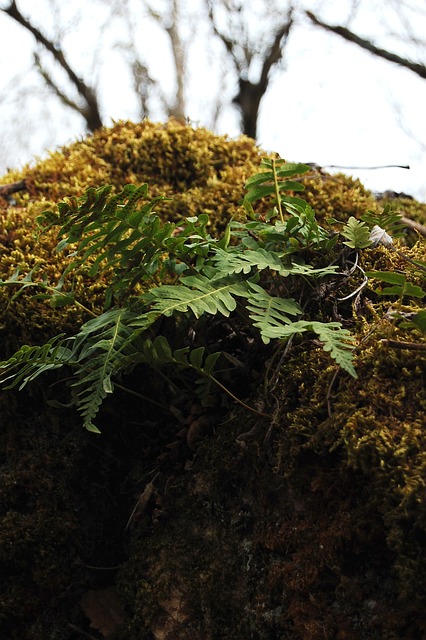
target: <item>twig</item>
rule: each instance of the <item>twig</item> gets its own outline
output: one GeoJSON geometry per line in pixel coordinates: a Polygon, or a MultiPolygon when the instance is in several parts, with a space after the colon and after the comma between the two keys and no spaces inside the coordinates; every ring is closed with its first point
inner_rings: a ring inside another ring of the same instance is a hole
{"type": "Polygon", "coordinates": [[[378,169],[397,168],[405,169],[410,170],[410,165],[404,165],[390,164],[388,165],[366,166],[353,166],[331,165],[322,165],[323,168],[343,169],[346,170],[374,170],[378,169]]]}
{"type": "Polygon", "coordinates": [[[382,339],[378,341],[388,347],[399,349],[414,350],[426,350],[426,344],[422,343],[409,343],[388,339],[382,339]]]}
{"type": "Polygon", "coordinates": [[[79,627],[73,624],[69,623],[68,626],[70,629],[82,636],[89,639],[90,640],[96,640],[96,638],[79,627]]]}
{"type": "Polygon", "coordinates": [[[23,180],[9,184],[4,185],[0,185],[0,196],[7,196],[13,193],[20,191],[26,190],[27,188],[26,180],[24,178],[23,180]]]}
{"type": "Polygon", "coordinates": [[[421,235],[426,238],[426,226],[419,223],[404,216],[402,217],[401,218],[401,222],[406,226],[416,231],[421,235]]]}

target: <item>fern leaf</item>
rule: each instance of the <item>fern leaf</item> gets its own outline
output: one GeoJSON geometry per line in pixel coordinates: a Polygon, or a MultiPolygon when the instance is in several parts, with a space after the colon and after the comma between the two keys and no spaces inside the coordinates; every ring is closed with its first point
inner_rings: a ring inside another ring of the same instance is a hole
{"type": "MultiPolygon", "coordinates": [[[[148,188],[146,184],[139,187],[128,185],[117,195],[111,196],[111,187],[103,187],[97,190],[89,189],[81,200],[73,198],[58,205],[60,213],[57,225],[63,223],[58,232],[58,237],[63,239],[57,244],[57,251],[62,251],[72,244],[76,244],[75,257],[66,269],[66,273],[77,270],[83,265],[87,265],[89,276],[94,277],[102,268],[114,273],[111,286],[107,291],[107,302],[110,303],[113,295],[131,289],[136,282],[140,282],[152,276],[155,271],[163,266],[160,257],[166,252],[165,241],[172,236],[176,226],[172,223],[162,223],[152,212],[157,202],[168,199],[160,196],[148,200],[148,188]]],[[[39,224],[43,225],[43,214],[39,219],[39,224]]],[[[51,212],[46,212],[46,217],[50,220],[51,212]]]]}
{"type": "Polygon", "coordinates": [[[250,292],[247,295],[247,308],[250,312],[250,317],[253,321],[254,326],[260,330],[262,339],[265,344],[270,342],[269,332],[271,328],[279,330],[283,325],[291,324],[292,320],[288,316],[296,316],[302,313],[302,310],[296,302],[292,299],[285,299],[271,296],[261,287],[249,281],[250,292]]]}
{"type": "Polygon", "coordinates": [[[340,367],[350,374],[354,378],[358,378],[353,364],[353,356],[352,351],[354,347],[354,337],[337,322],[324,323],[318,322],[311,322],[311,328],[318,336],[323,345],[323,349],[328,352],[340,367]]]}
{"type": "Polygon", "coordinates": [[[71,362],[72,356],[72,351],[67,345],[71,343],[71,339],[65,338],[65,334],[60,334],[41,346],[32,346],[24,345],[7,361],[0,362],[0,384],[3,385],[10,380],[13,381],[3,387],[9,389],[19,386],[19,390],[23,389],[27,383],[33,380],[41,374],[49,370],[57,369],[71,362]]]}
{"type": "Polygon", "coordinates": [[[256,250],[249,249],[244,251],[224,251],[220,249],[215,249],[215,254],[212,259],[221,273],[234,274],[248,274],[254,269],[260,271],[268,268],[279,273],[280,276],[286,277],[290,275],[302,275],[319,277],[335,273],[338,267],[330,265],[322,268],[314,268],[309,265],[294,263],[289,265],[282,262],[285,255],[288,259],[287,253],[280,253],[260,248],[256,250]]]}
{"type": "Polygon", "coordinates": [[[393,237],[399,237],[404,235],[405,227],[404,223],[401,221],[402,217],[401,213],[395,211],[392,205],[388,204],[384,208],[382,212],[377,212],[370,210],[360,216],[361,219],[369,225],[372,230],[376,226],[377,226],[384,230],[393,237]]]}
{"type": "Polygon", "coordinates": [[[362,249],[372,245],[372,241],[370,239],[370,232],[365,222],[360,221],[351,216],[343,228],[342,235],[348,239],[342,243],[352,248],[358,249],[362,249]]]}
{"type": "Polygon", "coordinates": [[[170,316],[177,312],[186,312],[190,309],[198,319],[204,313],[213,314],[220,313],[227,317],[236,307],[235,295],[240,295],[241,284],[225,279],[213,281],[202,275],[180,277],[181,285],[164,285],[151,290],[150,295],[154,301],[151,310],[166,316],[170,316]]]}
{"type": "Polygon", "coordinates": [[[341,328],[341,324],[337,322],[331,322],[327,323],[307,321],[302,320],[288,324],[283,324],[279,326],[270,325],[263,328],[263,336],[270,339],[283,339],[295,334],[311,331],[317,334],[324,346],[324,350],[330,353],[331,357],[335,360],[337,364],[355,378],[357,377],[353,363],[353,356],[352,352],[354,339],[348,331],[341,328]]]}
{"type": "Polygon", "coordinates": [[[127,308],[110,310],[83,325],[80,333],[77,337],[75,351],[79,351],[77,361],[78,365],[75,375],[77,379],[71,386],[76,396],[76,402],[83,419],[83,426],[90,431],[100,432],[93,422],[106,395],[113,391],[112,376],[120,372],[129,363],[129,353],[132,349],[132,331],[128,325],[128,320],[134,318],[127,308]]]}
{"type": "Polygon", "coordinates": [[[190,351],[188,347],[182,348],[173,352],[166,338],[160,335],[153,340],[146,339],[143,350],[144,361],[151,366],[155,367],[160,367],[168,364],[172,364],[181,368],[193,368],[199,375],[195,381],[197,393],[201,400],[207,396],[210,390],[211,383],[218,383],[213,376],[214,367],[221,354],[219,351],[205,356],[205,347],[199,347],[190,351]]]}

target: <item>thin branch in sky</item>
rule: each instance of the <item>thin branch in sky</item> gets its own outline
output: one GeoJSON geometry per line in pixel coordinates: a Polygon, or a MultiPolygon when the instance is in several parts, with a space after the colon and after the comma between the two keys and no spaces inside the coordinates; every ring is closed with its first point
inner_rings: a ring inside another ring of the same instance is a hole
{"type": "MultiPolygon", "coordinates": [[[[79,107],[70,99],[68,99],[54,82],[50,75],[45,70],[41,73],[49,86],[54,89],[57,96],[66,104],[71,107],[76,109],[85,119],[89,130],[93,131],[101,127],[102,123],[96,94],[93,88],[86,84],[71,67],[62,50],[46,37],[43,33],[21,14],[15,0],[12,0],[10,4],[7,8],[1,10],[32,34],[38,44],[52,55],[55,60],[62,68],[65,72],[73,86],[74,86],[85,103],[85,107],[79,107]]],[[[38,63],[40,71],[43,69],[39,57],[37,63],[38,63]]]]}
{"type": "Polygon", "coordinates": [[[313,24],[338,35],[344,39],[355,44],[365,50],[381,58],[407,68],[422,78],[426,80],[426,65],[413,62],[392,52],[381,48],[377,46],[372,42],[359,36],[348,29],[339,25],[331,25],[320,20],[316,15],[309,11],[306,11],[306,14],[313,24]]]}

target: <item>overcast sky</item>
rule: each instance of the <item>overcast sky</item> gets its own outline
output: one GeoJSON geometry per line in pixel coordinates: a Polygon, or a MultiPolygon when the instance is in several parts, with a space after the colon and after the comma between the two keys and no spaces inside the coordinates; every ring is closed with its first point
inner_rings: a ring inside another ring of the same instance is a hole
{"type": "MultiPolygon", "coordinates": [[[[258,143],[267,150],[276,151],[283,157],[291,161],[315,162],[320,165],[369,166],[394,164],[410,165],[411,169],[347,170],[349,174],[360,177],[366,186],[377,191],[390,190],[407,192],[426,202],[426,82],[409,71],[376,58],[339,38],[316,28],[299,26],[290,39],[286,52],[287,68],[276,75],[261,106],[258,143]]],[[[46,155],[46,144],[52,147],[70,142],[84,133],[84,124],[77,115],[52,113],[52,100],[47,95],[40,97],[35,90],[38,81],[31,67],[33,40],[5,15],[0,13],[0,56],[2,72],[0,82],[0,133],[2,140],[0,152],[0,173],[8,167],[18,166],[38,155],[46,155]],[[14,100],[15,77],[20,74],[25,78],[20,84],[22,113],[14,100]]],[[[103,90],[108,119],[136,119],[136,106],[130,90],[130,83],[116,50],[103,50],[103,57],[111,82],[105,82],[103,90]]],[[[211,94],[212,75],[206,73],[204,67],[192,69],[192,93],[200,92],[196,99],[189,101],[189,118],[203,126],[203,107],[211,94]]],[[[238,114],[233,107],[224,110],[218,125],[219,132],[233,136],[238,134],[238,114]]],[[[339,19],[338,9],[344,3],[335,0],[326,2],[326,18],[335,24],[339,19]]],[[[426,33],[426,0],[411,0],[411,4],[418,4],[424,13],[419,18],[420,30],[426,33]]],[[[33,15],[31,0],[22,0],[17,4],[23,12],[33,15]]],[[[162,65],[162,44],[157,42],[152,45],[156,51],[155,64],[162,65]]],[[[84,50],[85,33],[76,33],[76,46],[84,50]]],[[[362,22],[353,25],[372,36],[362,22]]],[[[167,77],[167,64],[165,59],[162,74],[167,77]]],[[[48,2],[37,2],[41,10],[48,2]]],[[[7,6],[7,0],[0,0],[0,6],[7,6]]],[[[368,11],[360,19],[368,21],[368,11]]],[[[370,0],[371,10],[377,2],[370,0]]]]}

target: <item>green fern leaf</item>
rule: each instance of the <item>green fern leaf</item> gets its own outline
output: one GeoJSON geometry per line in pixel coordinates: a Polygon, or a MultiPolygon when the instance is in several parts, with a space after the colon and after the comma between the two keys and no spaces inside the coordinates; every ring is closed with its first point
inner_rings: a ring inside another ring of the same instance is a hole
{"type": "Polygon", "coordinates": [[[110,310],[85,324],[76,338],[75,352],[78,352],[77,365],[75,375],[76,381],[71,384],[75,396],[78,409],[83,418],[83,426],[90,431],[99,432],[93,421],[97,414],[103,401],[108,393],[112,393],[113,389],[112,376],[117,374],[129,365],[129,353],[136,365],[137,361],[137,352],[132,343],[133,331],[128,325],[129,321],[134,318],[127,308],[110,310]]]}
{"type": "Polygon", "coordinates": [[[360,221],[351,216],[343,228],[342,235],[348,239],[342,243],[354,249],[362,249],[371,246],[372,242],[370,239],[370,231],[365,222],[360,221]]]}
{"type": "Polygon", "coordinates": [[[370,210],[360,216],[361,220],[367,223],[371,230],[375,225],[383,229],[393,237],[400,237],[404,235],[405,227],[401,220],[402,216],[399,212],[395,211],[392,205],[388,204],[384,208],[382,212],[377,212],[370,210]]]}
{"type": "Polygon", "coordinates": [[[269,333],[271,329],[281,329],[283,325],[289,325],[292,321],[288,316],[296,316],[301,314],[302,310],[296,302],[292,299],[285,299],[271,296],[261,287],[256,284],[249,282],[250,291],[247,295],[247,308],[250,312],[250,317],[253,321],[254,326],[260,330],[262,339],[265,344],[270,343],[270,337],[269,333]]]}
{"type": "Polygon", "coordinates": [[[256,250],[247,249],[243,251],[239,250],[230,250],[226,251],[219,249],[215,249],[215,254],[212,259],[220,273],[235,274],[249,274],[253,269],[260,271],[269,268],[284,277],[291,275],[302,275],[319,277],[335,273],[338,267],[330,265],[326,267],[316,269],[309,265],[295,263],[291,264],[284,264],[283,258],[288,256],[286,252],[279,253],[260,248],[256,250]]]}
{"type": "MultiPolygon", "coordinates": [[[[145,184],[139,187],[128,185],[117,195],[111,196],[111,187],[107,186],[96,190],[90,188],[80,200],[73,198],[58,205],[60,214],[56,224],[61,224],[57,237],[62,238],[57,246],[57,251],[62,251],[72,244],[76,244],[74,258],[66,270],[66,274],[79,269],[86,264],[89,276],[94,277],[102,269],[113,273],[112,282],[107,292],[107,307],[113,295],[131,289],[135,284],[150,278],[157,269],[163,268],[161,257],[166,251],[165,242],[172,236],[176,226],[172,223],[161,223],[159,217],[151,214],[156,203],[168,199],[160,196],[148,200],[148,188],[145,184]]],[[[51,220],[51,212],[47,212],[39,217],[39,224],[43,227],[43,215],[51,220]]]]}
{"type": "Polygon", "coordinates": [[[46,371],[60,368],[65,364],[70,364],[72,360],[72,351],[68,345],[72,344],[72,339],[65,337],[65,334],[60,334],[47,342],[43,345],[39,346],[32,346],[24,345],[8,360],[0,362],[0,383],[5,389],[9,389],[19,386],[19,390],[23,389],[27,384],[46,371]],[[5,384],[10,380],[10,384],[5,384]]]}
{"type": "Polygon", "coordinates": [[[352,352],[354,339],[348,331],[341,328],[341,324],[337,322],[332,322],[326,323],[311,321],[301,321],[295,322],[278,326],[271,325],[263,328],[263,336],[272,339],[283,339],[295,334],[311,331],[317,334],[323,345],[324,350],[330,353],[331,357],[335,360],[337,364],[355,378],[357,377],[353,363],[353,356],[352,352]]]}
{"type": "Polygon", "coordinates": [[[323,349],[327,352],[329,352],[331,356],[341,368],[348,372],[354,378],[358,378],[353,363],[353,356],[352,351],[354,347],[354,337],[337,322],[324,323],[318,322],[311,322],[311,330],[315,332],[323,344],[323,349]]]}
{"type": "Polygon", "coordinates": [[[221,354],[219,351],[205,356],[205,347],[199,347],[190,351],[188,347],[182,348],[173,352],[166,338],[160,335],[153,340],[147,339],[144,344],[143,351],[144,361],[149,365],[155,368],[171,364],[184,369],[193,368],[199,375],[195,381],[197,394],[202,401],[208,395],[212,383],[217,383],[213,375],[215,365],[221,354]]]}
{"type": "Polygon", "coordinates": [[[170,316],[177,312],[186,312],[190,309],[198,319],[204,313],[213,314],[220,313],[227,317],[236,307],[235,295],[241,295],[242,285],[228,279],[211,280],[202,275],[180,277],[181,285],[164,285],[150,290],[150,296],[154,301],[151,310],[166,316],[170,316]]]}

